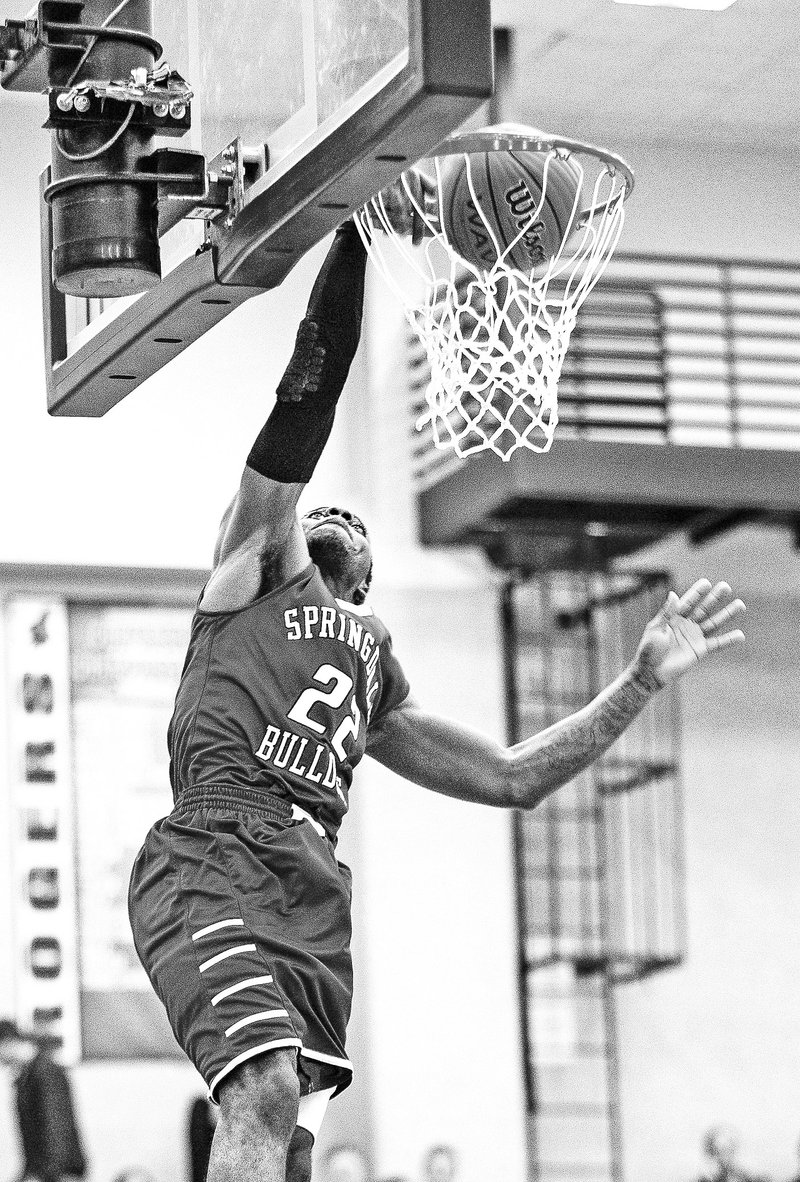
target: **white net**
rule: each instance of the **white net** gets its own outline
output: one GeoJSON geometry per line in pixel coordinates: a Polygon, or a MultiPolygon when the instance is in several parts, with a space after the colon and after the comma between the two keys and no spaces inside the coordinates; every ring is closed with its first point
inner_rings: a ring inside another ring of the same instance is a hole
{"type": "Polygon", "coordinates": [[[516,237],[503,249],[477,194],[469,152],[462,153],[470,195],[493,244],[496,261],[487,269],[466,261],[452,248],[437,213],[442,207],[442,157],[434,158],[435,183],[426,199],[412,174],[405,173],[400,181],[419,230],[424,228],[424,240],[415,246],[410,235],[396,232],[396,207],[385,193],[379,194],[360,211],[356,219],[371,258],[402,304],[407,319],[425,347],[431,374],[425,396],[428,410],[416,421],[419,430],[429,423],[436,448],[451,448],[461,458],[489,448],[506,461],[520,446],[542,453],[550,448],[557,423],[557,384],[579,308],[598,280],[617,243],[624,219],[623,203],[632,182],[629,173],[621,174],[601,156],[583,154],[560,146],[542,145],[542,198],[522,224],[516,237]],[[516,247],[537,223],[546,199],[551,160],[570,159],[579,179],[571,214],[556,251],[528,273],[512,265],[516,247]]]}

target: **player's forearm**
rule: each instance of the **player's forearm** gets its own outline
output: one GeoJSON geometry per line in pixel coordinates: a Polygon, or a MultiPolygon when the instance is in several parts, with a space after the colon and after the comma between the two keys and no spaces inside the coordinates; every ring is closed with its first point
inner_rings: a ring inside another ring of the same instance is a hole
{"type": "Polygon", "coordinates": [[[276,404],[247,457],[247,466],[268,479],[285,484],[306,483],[310,478],[331,432],[337,403],[345,384],[360,339],[366,260],[366,253],[354,225],[347,222],[337,233],[312,290],[306,314],[299,328],[292,357],[278,387],[276,404]]]}
{"type": "Polygon", "coordinates": [[[507,771],[509,803],[518,808],[533,808],[548,795],[572,779],[608,750],[639,714],[659,689],[658,681],[634,663],[585,707],[536,735],[517,744],[508,751],[509,766],[507,771]]]}
{"type": "Polygon", "coordinates": [[[584,708],[542,732],[509,748],[476,730],[425,711],[410,698],[381,721],[370,734],[367,752],[398,774],[422,786],[457,799],[498,807],[533,808],[605,752],[640,712],[658,689],[657,681],[635,662],[584,708]]]}

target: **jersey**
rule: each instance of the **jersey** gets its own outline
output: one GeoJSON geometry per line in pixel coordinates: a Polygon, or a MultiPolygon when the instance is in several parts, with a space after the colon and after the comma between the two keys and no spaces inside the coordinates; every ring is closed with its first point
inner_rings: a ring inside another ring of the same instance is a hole
{"type": "Polygon", "coordinates": [[[196,610],[185,664],[168,733],[171,784],[176,801],[187,787],[232,785],[279,795],[311,813],[333,838],[348,808],[353,771],[365,752],[367,728],[408,697],[409,684],[392,650],[391,635],[369,607],[335,599],[313,563],[292,580],[237,611],[224,612],[196,610]]]}

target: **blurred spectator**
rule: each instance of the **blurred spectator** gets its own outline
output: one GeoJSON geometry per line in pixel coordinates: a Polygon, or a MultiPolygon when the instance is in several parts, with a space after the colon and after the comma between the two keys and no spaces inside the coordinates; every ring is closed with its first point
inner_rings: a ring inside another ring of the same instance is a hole
{"type": "Polygon", "coordinates": [[[68,1077],[62,1067],[53,1061],[48,1051],[32,1036],[21,1033],[14,1022],[8,1019],[0,1019],[0,1063],[11,1070],[15,1081],[18,1122],[24,1161],[23,1177],[40,1182],[57,1182],[70,1177],[83,1177],[86,1172],[86,1163],[76,1122],[68,1077]]]}
{"type": "Polygon", "coordinates": [[[790,1180],[790,1182],[800,1182],[800,1141],[798,1141],[797,1147],[797,1151],[798,1167],[796,1171],[790,1180]]]}
{"type": "Polygon", "coordinates": [[[190,1182],[205,1182],[218,1111],[205,1097],[197,1096],[190,1106],[188,1128],[190,1182]]]}
{"type": "Polygon", "coordinates": [[[443,1144],[432,1146],[425,1155],[423,1176],[425,1182],[453,1182],[456,1176],[457,1166],[457,1156],[453,1147],[443,1144]]]}
{"type": "Polygon", "coordinates": [[[369,1182],[370,1172],[366,1155],[358,1146],[347,1144],[342,1144],[331,1148],[326,1154],[323,1160],[323,1174],[324,1182],[369,1182]]]}
{"type": "Polygon", "coordinates": [[[710,1128],[703,1139],[703,1150],[712,1163],[711,1171],[701,1178],[699,1182],[768,1182],[764,1178],[748,1173],[736,1163],[739,1147],[738,1134],[728,1126],[721,1125],[710,1128]]]}
{"type": "Polygon", "coordinates": [[[132,1167],[122,1171],[114,1177],[113,1182],[156,1182],[155,1178],[150,1171],[143,1167],[132,1167]]]}

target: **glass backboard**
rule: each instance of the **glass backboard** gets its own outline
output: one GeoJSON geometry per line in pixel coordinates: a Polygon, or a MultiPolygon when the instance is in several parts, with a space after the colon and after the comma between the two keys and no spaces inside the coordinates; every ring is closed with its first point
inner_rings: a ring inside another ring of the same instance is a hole
{"type": "Polygon", "coordinates": [[[193,143],[211,159],[239,135],[246,145],[266,144],[272,166],[330,122],[348,116],[409,64],[409,0],[252,0],[152,0],[153,28],[171,65],[189,79],[196,92],[193,114],[193,143]]]}
{"type": "MultiPolygon", "coordinates": [[[[57,414],[98,416],[105,412],[246,299],[278,285],[300,257],[357,208],[454,131],[490,96],[492,88],[492,44],[489,0],[178,0],[152,0],[152,29],[171,67],[184,77],[193,90],[192,129],[176,146],[202,150],[211,171],[219,167],[222,153],[235,143],[240,199],[229,217],[179,222],[161,238],[162,280],[142,295],[114,301],[80,300],[58,294],[49,280],[47,247],[43,253],[49,412],[57,414]]],[[[48,239],[47,208],[43,212],[43,242],[48,239]]]]}

